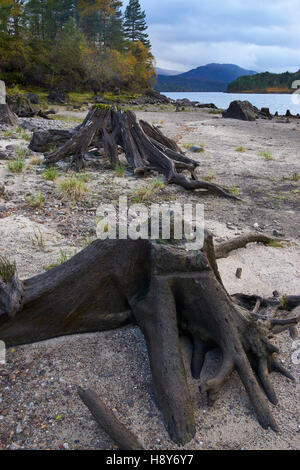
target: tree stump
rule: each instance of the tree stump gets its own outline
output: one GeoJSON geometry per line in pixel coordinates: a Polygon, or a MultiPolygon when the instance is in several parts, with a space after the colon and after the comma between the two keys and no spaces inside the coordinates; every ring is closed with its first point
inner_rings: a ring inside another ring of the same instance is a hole
{"type": "MultiPolygon", "coordinates": [[[[195,436],[194,414],[180,346],[179,336],[183,334],[189,337],[193,345],[192,372],[195,378],[199,377],[207,351],[217,346],[223,355],[222,365],[215,376],[204,384],[201,391],[207,393],[208,401],[212,404],[233,370],[237,371],[250,399],[260,423],[264,428],[270,427],[277,432],[278,427],[268,405],[267,399],[274,404],[278,402],[268,373],[275,371],[293,379],[273,355],[279,351],[268,339],[272,326],[268,330],[256,322],[252,312],[240,305],[225,289],[218,271],[212,237],[207,235],[202,252],[189,252],[178,247],[159,244],[145,240],[134,241],[130,240],[97,241],[64,264],[45,273],[22,282],[18,281],[14,272],[4,280],[2,276],[10,270],[0,271],[0,339],[10,346],[36,342],[63,335],[109,330],[133,323],[138,324],[146,339],[153,379],[153,384],[168,431],[174,442],[184,445],[195,436]]],[[[284,329],[288,328],[288,324],[280,326],[284,329]]],[[[228,245],[223,250],[228,254],[228,245]]],[[[297,305],[297,296],[293,300],[297,305]]]]}
{"type": "MultiPolygon", "coordinates": [[[[169,184],[176,184],[188,190],[199,190],[205,194],[209,193],[235,200],[239,199],[229,191],[215,184],[197,179],[196,172],[201,163],[186,156],[174,141],[163,135],[159,129],[143,121],[138,122],[135,114],[131,111],[118,109],[107,105],[95,105],[81,125],[76,128],[70,133],[69,137],[65,134],[63,138],[63,144],[54,151],[45,154],[45,164],[52,165],[68,157],[72,157],[72,164],[78,172],[85,167],[85,156],[89,150],[104,148],[105,155],[109,157],[113,168],[120,164],[118,154],[118,146],[123,149],[127,161],[136,174],[145,174],[152,170],[165,176],[169,184]],[[188,173],[189,177],[184,172],[188,173]]],[[[34,133],[30,148],[33,150],[42,148],[37,143],[42,140],[43,148],[49,148],[53,140],[60,144],[61,132],[52,130],[48,133],[38,134],[34,133]]]]}
{"type": "Polygon", "coordinates": [[[8,104],[0,104],[0,124],[5,124],[9,125],[14,126],[18,125],[18,121],[17,117],[11,110],[8,104]]]}

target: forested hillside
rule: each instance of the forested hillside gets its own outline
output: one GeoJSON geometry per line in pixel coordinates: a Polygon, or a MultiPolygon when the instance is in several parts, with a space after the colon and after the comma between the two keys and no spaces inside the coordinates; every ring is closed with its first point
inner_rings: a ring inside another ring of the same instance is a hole
{"type": "Polygon", "coordinates": [[[292,86],[293,82],[300,79],[300,69],[298,72],[294,73],[285,72],[285,73],[278,74],[266,72],[250,76],[243,76],[237,79],[228,85],[227,90],[229,92],[259,92],[263,93],[274,92],[283,92],[289,93],[293,92],[292,86]]]}
{"type": "Polygon", "coordinates": [[[147,30],[146,17],[140,6],[139,0],[130,0],[123,15],[121,1],[117,0],[0,0],[0,78],[10,86],[18,84],[24,86],[34,86],[68,91],[92,90],[96,92],[101,91],[125,89],[139,91],[147,88],[154,73],[153,62],[147,30]]]}
{"type": "Polygon", "coordinates": [[[256,72],[244,69],[234,64],[225,64],[211,63],[178,75],[172,76],[164,76],[159,74],[155,87],[160,92],[174,91],[185,92],[219,92],[226,91],[228,84],[237,78],[243,75],[248,75],[255,74],[256,72]]]}

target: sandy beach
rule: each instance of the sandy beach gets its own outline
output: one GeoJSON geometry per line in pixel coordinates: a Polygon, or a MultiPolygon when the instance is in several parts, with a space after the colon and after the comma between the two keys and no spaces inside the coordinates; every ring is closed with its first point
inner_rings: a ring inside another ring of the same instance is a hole
{"type": "MultiPolygon", "coordinates": [[[[297,177],[300,173],[300,119],[272,119],[247,122],[223,118],[206,110],[179,112],[149,110],[137,112],[138,117],[160,127],[164,134],[174,139],[184,150],[194,145],[203,147],[203,152],[188,155],[200,162],[198,176],[223,186],[239,196],[240,202],[189,192],[180,187],[165,184],[151,193],[151,202],[203,203],[205,207],[205,224],[214,234],[217,243],[248,232],[258,231],[278,238],[280,248],[253,244],[218,262],[225,286],[230,294],[240,292],[268,297],[276,290],[281,295],[299,294],[300,276],[300,182],[297,177]],[[236,279],[236,268],[242,268],[242,279],[236,279]]],[[[7,364],[0,367],[0,449],[113,449],[115,445],[95,423],[77,395],[76,386],[93,387],[112,410],[140,439],[146,449],[179,449],[168,437],[159,409],[155,405],[145,341],[139,329],[131,327],[122,330],[60,338],[33,345],[15,347],[7,351],[7,364]]],[[[24,279],[41,273],[64,254],[71,257],[96,237],[96,209],[100,204],[116,202],[121,194],[133,200],[141,188],[150,188],[153,177],[138,178],[126,170],[124,176],[119,176],[109,168],[108,161],[104,157],[96,167],[88,167],[85,172],[89,177],[87,197],[74,206],[60,197],[58,183],[44,180],[41,168],[29,162],[40,155],[27,154],[25,171],[18,176],[8,170],[6,160],[0,158],[0,180],[5,186],[5,193],[0,198],[0,254],[16,260],[19,276],[24,279]],[[32,207],[27,199],[39,192],[43,195],[43,207],[32,207]]],[[[298,449],[300,442],[299,396],[299,366],[293,363],[294,340],[285,332],[274,339],[281,351],[281,360],[296,379],[296,383],[276,374],[271,375],[280,404],[272,408],[281,430],[278,434],[260,427],[238,376],[235,372],[222,391],[213,408],[208,407],[205,396],[199,393],[200,383],[215,370],[219,358],[217,353],[210,353],[199,381],[193,381],[189,371],[189,349],[187,343],[182,343],[194,400],[197,431],[196,437],[183,449],[298,449]]],[[[0,151],[4,152],[7,145],[29,146],[17,135],[4,136],[4,130],[0,130],[0,151]]],[[[59,181],[66,176],[62,164],[59,181]]],[[[81,113],[73,113],[78,119],[85,116],[81,113]]],[[[59,121],[53,121],[52,126],[59,125],[59,121]]],[[[70,127],[70,122],[60,124],[70,127]]]]}

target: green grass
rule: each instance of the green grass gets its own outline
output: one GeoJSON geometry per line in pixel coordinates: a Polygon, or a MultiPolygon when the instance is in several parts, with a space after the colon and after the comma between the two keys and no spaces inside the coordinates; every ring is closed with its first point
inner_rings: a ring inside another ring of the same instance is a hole
{"type": "Polygon", "coordinates": [[[16,272],[16,265],[15,261],[13,262],[12,262],[7,258],[0,255],[0,276],[2,279],[4,283],[10,283],[13,278],[16,272]]]}
{"type": "Polygon", "coordinates": [[[119,164],[117,164],[115,168],[115,170],[116,176],[120,177],[124,177],[125,171],[125,167],[123,165],[119,164]]]}
{"type": "Polygon", "coordinates": [[[72,123],[82,123],[83,119],[78,117],[69,116],[61,114],[60,115],[56,115],[52,116],[52,119],[55,120],[64,121],[72,123]]]}
{"type": "Polygon", "coordinates": [[[265,151],[263,152],[262,152],[258,155],[260,156],[264,158],[264,159],[269,161],[274,160],[274,158],[269,152],[265,151]]]}
{"type": "Polygon", "coordinates": [[[31,241],[33,246],[44,252],[45,252],[46,248],[45,242],[44,239],[42,232],[38,228],[37,232],[34,228],[33,235],[29,237],[31,241]]]}
{"type": "Polygon", "coordinates": [[[60,254],[59,258],[57,262],[49,265],[44,266],[43,268],[45,271],[49,271],[65,263],[72,257],[76,255],[76,251],[74,251],[74,253],[70,255],[68,255],[66,251],[62,250],[60,250],[60,254]]]}
{"type": "Polygon", "coordinates": [[[75,174],[61,182],[59,186],[62,192],[66,197],[74,202],[77,202],[83,198],[88,193],[89,189],[85,182],[83,177],[87,175],[75,175],[75,174]]]}
{"type": "Polygon", "coordinates": [[[31,139],[31,134],[23,128],[20,126],[19,125],[16,129],[16,131],[19,135],[20,138],[26,141],[30,141],[31,139]]]}
{"type": "Polygon", "coordinates": [[[76,92],[71,92],[67,94],[69,94],[70,100],[71,103],[77,105],[85,103],[88,103],[93,101],[94,95],[92,92],[84,92],[80,93],[76,92]]]}
{"type": "Polygon", "coordinates": [[[287,296],[283,296],[280,301],[281,307],[283,309],[287,309],[288,305],[288,298],[287,296]]]}
{"type": "Polygon", "coordinates": [[[272,238],[268,244],[268,246],[275,248],[284,248],[284,245],[278,241],[273,239],[272,238]]]}
{"type": "MultiPolygon", "coordinates": [[[[192,143],[184,143],[180,145],[182,145],[182,147],[183,147],[187,150],[188,150],[192,147],[196,146],[199,147],[203,147],[204,149],[204,144],[202,143],[198,144],[192,143]]],[[[201,150],[204,151],[204,150],[205,149],[201,150]]]]}
{"type": "Polygon", "coordinates": [[[59,174],[56,168],[52,167],[51,167],[44,169],[43,176],[44,178],[49,181],[52,181],[56,180],[59,174]]]}
{"type": "Polygon", "coordinates": [[[209,114],[218,115],[222,114],[223,112],[223,110],[221,109],[215,110],[217,109],[211,109],[210,111],[209,109],[209,114]]]}
{"type": "Polygon", "coordinates": [[[44,198],[42,194],[43,193],[38,192],[28,197],[27,200],[30,205],[35,208],[40,208],[43,206],[44,198]]]}
{"type": "Polygon", "coordinates": [[[245,147],[241,146],[239,146],[234,150],[237,152],[241,152],[242,153],[246,152],[246,151],[245,147]]]}
{"type": "Polygon", "coordinates": [[[26,95],[29,93],[33,93],[38,95],[40,102],[40,104],[45,103],[47,103],[47,96],[49,95],[49,91],[43,89],[39,87],[30,86],[25,88],[20,85],[16,85],[16,86],[9,88],[7,88],[7,94],[12,95],[17,94],[26,95]]]}
{"type": "Polygon", "coordinates": [[[16,146],[14,150],[18,158],[22,158],[23,159],[27,157],[28,155],[28,149],[26,147],[22,146],[16,146]]]}
{"type": "Polygon", "coordinates": [[[25,165],[24,159],[20,158],[16,158],[18,159],[9,162],[8,165],[8,169],[13,173],[19,174],[23,172],[25,165]]]}
{"type": "Polygon", "coordinates": [[[142,203],[150,200],[152,195],[153,195],[153,191],[152,187],[148,186],[146,186],[136,190],[133,194],[133,198],[134,202],[139,203],[137,204],[142,203]]]}
{"type": "Polygon", "coordinates": [[[152,187],[155,189],[164,189],[165,187],[165,183],[162,179],[158,178],[154,178],[152,182],[152,187]]]}
{"type": "Polygon", "coordinates": [[[89,182],[91,178],[90,179],[90,175],[86,174],[76,174],[76,175],[79,180],[80,181],[86,183],[88,183],[89,182]]]}
{"type": "Polygon", "coordinates": [[[157,193],[161,190],[165,188],[165,184],[163,180],[159,178],[155,178],[149,185],[145,186],[142,187],[138,189],[132,194],[132,198],[134,202],[138,203],[138,204],[151,201],[151,198],[157,193]]]}
{"type": "Polygon", "coordinates": [[[294,172],[291,179],[293,179],[291,180],[296,182],[299,181],[299,177],[300,178],[298,173],[296,172],[294,172]]]}
{"type": "Polygon", "coordinates": [[[233,187],[230,188],[230,192],[231,191],[233,195],[237,196],[239,195],[239,191],[238,187],[233,186],[233,187]]]}
{"type": "Polygon", "coordinates": [[[31,134],[29,132],[22,130],[24,131],[20,133],[21,140],[22,139],[26,141],[29,142],[31,141],[31,134]]]}
{"type": "Polygon", "coordinates": [[[4,137],[9,137],[13,135],[13,131],[11,130],[7,130],[9,131],[5,131],[3,134],[4,137]]]}
{"type": "Polygon", "coordinates": [[[210,174],[210,175],[204,178],[204,179],[206,182],[210,182],[215,178],[215,174],[213,173],[210,174]]]}

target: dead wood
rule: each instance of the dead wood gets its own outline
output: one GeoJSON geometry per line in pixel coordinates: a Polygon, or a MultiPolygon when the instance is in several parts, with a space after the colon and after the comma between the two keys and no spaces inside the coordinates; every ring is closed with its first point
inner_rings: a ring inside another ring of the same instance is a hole
{"type": "MultiPolygon", "coordinates": [[[[167,137],[157,128],[143,121],[138,122],[134,112],[121,110],[105,105],[96,105],[88,114],[82,124],[73,130],[69,138],[62,140],[63,145],[54,151],[45,154],[45,164],[52,165],[65,158],[72,157],[72,163],[76,170],[80,171],[85,165],[85,156],[89,150],[104,148],[105,155],[109,157],[113,168],[119,164],[118,153],[118,145],[122,148],[129,164],[135,173],[140,174],[155,171],[165,176],[169,184],[176,184],[188,190],[201,190],[201,194],[215,194],[221,197],[238,200],[230,191],[210,182],[197,180],[196,170],[200,163],[185,156],[183,152],[175,142],[167,137]],[[187,172],[189,176],[184,175],[183,171],[187,172]]],[[[49,149],[50,145],[47,140],[47,134],[38,134],[33,136],[30,146],[31,150],[44,148],[49,149]]],[[[51,137],[55,136],[56,142],[60,144],[60,135],[53,130],[51,137]]]]}
{"type": "Polygon", "coordinates": [[[116,417],[110,409],[106,407],[102,401],[94,391],[90,390],[84,390],[79,387],[78,392],[79,396],[90,411],[98,424],[111,438],[118,446],[120,450],[143,450],[142,446],[138,440],[116,417]]]}
{"type": "Polygon", "coordinates": [[[14,286],[10,291],[0,284],[0,338],[9,346],[35,342],[63,335],[107,330],[134,323],[139,325],[146,339],[153,379],[153,384],[164,419],[171,438],[178,444],[184,444],[195,436],[195,425],[193,408],[180,346],[179,335],[186,335],[191,339],[194,351],[191,367],[194,377],[200,376],[206,353],[212,347],[218,347],[222,354],[222,364],[215,377],[202,384],[201,391],[207,393],[209,403],[213,403],[233,370],[237,371],[253,405],[259,422],[263,427],[278,430],[278,426],[267,403],[267,397],[274,405],[278,402],[270,378],[270,372],[275,371],[292,378],[273,355],[280,351],[267,339],[269,331],[253,320],[251,312],[239,306],[226,291],[216,268],[211,246],[207,256],[200,252],[188,252],[182,248],[140,240],[136,241],[129,240],[103,241],[98,240],[64,264],[36,277],[23,281],[20,308],[16,311],[7,300],[7,294],[13,299],[14,286]]]}
{"type": "Polygon", "coordinates": [[[8,104],[0,104],[0,124],[5,124],[14,126],[18,125],[18,119],[16,115],[12,112],[8,104]]]}
{"type": "Polygon", "coordinates": [[[262,243],[266,245],[271,244],[272,238],[263,234],[257,233],[251,233],[234,238],[215,246],[215,251],[216,259],[226,258],[230,252],[241,248],[245,248],[249,243],[262,243]]]}

